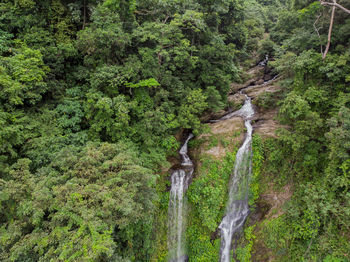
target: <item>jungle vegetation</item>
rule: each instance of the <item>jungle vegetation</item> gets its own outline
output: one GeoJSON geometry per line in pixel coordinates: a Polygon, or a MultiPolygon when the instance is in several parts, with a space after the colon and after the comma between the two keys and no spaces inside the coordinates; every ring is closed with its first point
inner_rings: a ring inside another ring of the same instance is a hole
{"type": "MultiPolygon", "coordinates": [[[[168,157],[177,153],[180,143],[174,136],[186,128],[198,136],[204,128],[201,117],[226,108],[231,83],[240,81],[243,72],[267,54],[272,58],[271,67],[282,77],[283,95],[277,99],[271,98],[267,106],[279,107],[279,121],[288,128],[280,129],[277,138],[257,143],[262,159],[257,172],[268,175],[278,184],[294,183],[294,194],[283,215],[265,223],[264,234],[266,247],[274,252],[276,261],[349,261],[350,255],[350,14],[337,7],[332,18],[332,6],[309,0],[96,0],[2,0],[0,4],[0,261],[163,261],[165,256],[156,257],[158,248],[156,222],[167,208],[167,176],[160,170],[169,167],[168,157]],[[332,20],[333,26],[328,54],[322,57],[328,41],[329,25],[332,20]]],[[[201,258],[202,249],[214,253],[217,248],[207,247],[196,241],[201,234],[208,245],[219,220],[217,209],[200,208],[193,219],[202,230],[199,234],[195,224],[188,233],[191,240],[191,261],[214,261],[215,253],[201,258]]],[[[189,192],[192,201],[204,206],[221,201],[217,189],[201,202],[202,186],[212,181],[221,188],[227,179],[230,158],[221,164],[207,162],[209,177],[195,180],[189,192]],[[224,166],[224,179],[221,175],[220,166],[224,166]]],[[[350,2],[339,0],[338,4],[350,10],[350,2]]],[[[248,229],[246,235],[251,235],[252,229],[248,229]]]]}

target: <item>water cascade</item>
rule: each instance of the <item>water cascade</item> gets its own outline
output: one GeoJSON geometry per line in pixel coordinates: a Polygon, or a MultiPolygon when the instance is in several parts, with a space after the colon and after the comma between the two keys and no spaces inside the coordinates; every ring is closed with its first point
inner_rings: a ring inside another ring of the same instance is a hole
{"type": "Polygon", "coordinates": [[[187,154],[188,150],[188,144],[189,140],[193,138],[193,134],[190,134],[182,147],[179,152],[182,159],[181,168],[174,171],[171,176],[171,186],[169,206],[169,224],[168,239],[169,261],[174,262],[184,262],[188,259],[185,253],[185,237],[184,235],[186,223],[186,201],[185,194],[188,188],[189,184],[191,180],[194,169],[193,164],[191,160],[187,154]]]}
{"type": "MultiPolygon", "coordinates": [[[[245,121],[245,126],[247,130],[246,137],[244,142],[237,152],[235,164],[229,187],[229,197],[225,215],[219,227],[221,234],[221,239],[220,262],[230,262],[230,253],[232,245],[232,241],[235,233],[241,230],[248,215],[249,211],[248,201],[249,185],[249,180],[251,176],[252,168],[252,136],[253,128],[251,124],[251,120],[254,115],[254,110],[251,102],[251,98],[245,95],[246,98],[243,107],[239,110],[222,117],[219,121],[227,119],[236,116],[242,117],[245,121]]],[[[239,92],[244,93],[244,89],[239,92]]]]}
{"type": "Polygon", "coordinates": [[[269,59],[269,55],[267,53],[265,56],[265,59],[258,64],[260,66],[266,66],[268,63],[269,59]]]}

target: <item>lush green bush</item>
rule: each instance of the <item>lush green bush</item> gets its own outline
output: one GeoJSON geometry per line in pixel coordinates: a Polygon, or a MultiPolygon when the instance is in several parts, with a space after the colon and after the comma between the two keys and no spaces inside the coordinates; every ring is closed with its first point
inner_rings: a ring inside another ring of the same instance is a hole
{"type": "Polygon", "coordinates": [[[235,151],[227,154],[224,160],[201,159],[202,166],[197,172],[198,177],[195,178],[188,191],[188,198],[190,206],[189,223],[187,231],[188,249],[188,254],[191,261],[215,261],[218,259],[220,247],[220,240],[216,234],[217,229],[225,212],[227,199],[228,190],[227,186],[233,169],[235,158],[235,151]]]}
{"type": "Polygon", "coordinates": [[[262,139],[259,135],[255,135],[253,136],[252,149],[253,154],[252,163],[252,176],[251,178],[249,187],[250,187],[249,199],[249,203],[250,207],[254,206],[259,197],[260,193],[260,185],[261,175],[264,157],[263,153],[264,153],[263,143],[262,139]]]}
{"type": "Polygon", "coordinates": [[[246,262],[250,262],[251,260],[251,254],[253,246],[254,241],[256,238],[256,237],[253,232],[256,226],[254,225],[246,228],[245,227],[244,234],[244,244],[243,242],[244,247],[239,246],[239,247],[236,248],[235,253],[238,261],[246,262]]]}
{"type": "Polygon", "coordinates": [[[274,175],[276,180],[283,184],[291,182],[296,188],[285,215],[266,223],[266,244],[281,256],[281,261],[298,261],[301,256],[305,259],[324,260],[329,254],[340,259],[346,258],[349,254],[349,240],[346,236],[349,229],[344,225],[350,221],[348,201],[349,197],[347,187],[350,181],[348,176],[349,142],[349,130],[348,125],[350,100],[347,94],[348,90],[346,79],[350,69],[349,65],[350,59],[349,54],[329,54],[324,61],[316,51],[309,50],[302,53],[294,60],[292,64],[283,57],[275,63],[278,68],[289,68],[293,70],[291,76],[293,81],[280,104],[280,121],[290,128],[280,130],[278,141],[267,141],[265,171],[274,175]]]}

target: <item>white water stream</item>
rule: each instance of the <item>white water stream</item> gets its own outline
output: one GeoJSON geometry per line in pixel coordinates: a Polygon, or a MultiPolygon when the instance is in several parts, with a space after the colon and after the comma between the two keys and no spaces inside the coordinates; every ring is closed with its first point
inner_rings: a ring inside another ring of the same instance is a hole
{"type": "MultiPolygon", "coordinates": [[[[253,128],[251,122],[255,113],[252,105],[251,98],[244,93],[244,89],[253,88],[257,86],[249,86],[239,91],[245,95],[245,102],[241,109],[228,114],[217,120],[212,120],[209,122],[217,122],[229,119],[233,117],[241,117],[245,120],[246,133],[246,137],[244,142],[237,152],[235,164],[229,185],[229,197],[224,218],[219,226],[221,237],[220,262],[230,262],[232,256],[231,252],[233,239],[242,229],[249,213],[248,197],[249,195],[249,186],[252,170],[252,138],[253,128]]],[[[182,168],[174,171],[171,176],[171,186],[169,206],[169,220],[168,243],[169,257],[168,261],[173,262],[186,262],[188,258],[185,252],[185,238],[184,234],[186,226],[186,201],[185,194],[188,188],[194,169],[193,164],[187,153],[189,140],[194,137],[191,133],[178,153],[182,156],[182,168]]],[[[276,76],[270,80],[258,86],[264,86],[275,80],[279,76],[276,76]]],[[[266,66],[268,59],[267,55],[265,60],[258,65],[262,66],[266,66]]]]}
{"type": "Polygon", "coordinates": [[[193,134],[190,134],[182,147],[179,152],[182,158],[182,168],[174,171],[171,176],[171,186],[169,206],[169,224],[168,239],[169,261],[174,262],[185,262],[187,258],[185,251],[185,239],[184,234],[186,226],[186,201],[185,194],[188,188],[194,169],[193,164],[191,160],[187,154],[188,150],[188,144],[189,140],[193,138],[193,134]]]}
{"type": "Polygon", "coordinates": [[[240,110],[229,114],[219,120],[224,120],[236,116],[242,117],[245,121],[245,126],[247,130],[246,137],[244,142],[237,152],[235,164],[229,187],[229,198],[226,210],[226,214],[223,219],[219,227],[221,234],[221,239],[220,262],[231,262],[231,255],[232,241],[235,233],[241,230],[249,213],[248,199],[249,187],[249,182],[252,170],[252,135],[253,129],[251,124],[251,120],[254,115],[254,110],[250,98],[245,94],[246,99],[244,105],[240,110]]]}

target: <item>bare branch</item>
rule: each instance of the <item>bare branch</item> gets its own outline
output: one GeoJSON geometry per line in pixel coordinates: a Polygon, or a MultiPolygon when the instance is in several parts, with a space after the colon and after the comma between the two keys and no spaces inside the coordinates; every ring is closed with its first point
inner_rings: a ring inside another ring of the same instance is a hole
{"type": "Polygon", "coordinates": [[[331,6],[336,7],[343,10],[344,11],[349,14],[350,14],[350,10],[349,10],[341,5],[335,2],[332,3],[328,2],[327,2],[320,0],[320,4],[324,6],[331,6]]]}
{"type": "MultiPolygon", "coordinates": [[[[332,11],[330,25],[328,35],[328,40],[327,45],[325,51],[323,55],[323,58],[324,60],[329,50],[331,42],[332,31],[333,27],[335,14],[336,6],[333,6],[332,11]]],[[[336,0],[332,0],[334,1],[335,4],[336,2],[336,0]]]]}
{"type": "Polygon", "coordinates": [[[323,55],[323,47],[320,34],[319,31],[321,28],[317,28],[316,24],[317,24],[318,21],[322,15],[322,13],[320,13],[317,18],[313,25],[316,32],[320,41],[320,45],[322,57],[323,55]]]}
{"type": "Polygon", "coordinates": [[[167,16],[163,22],[164,25],[168,20],[170,17],[168,14],[167,16]]]}

